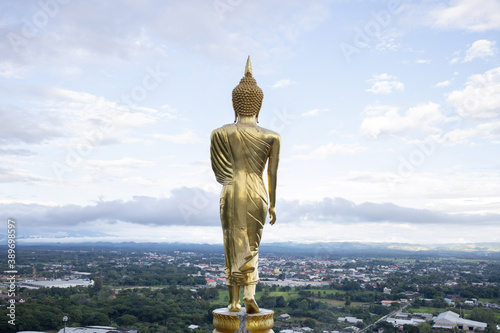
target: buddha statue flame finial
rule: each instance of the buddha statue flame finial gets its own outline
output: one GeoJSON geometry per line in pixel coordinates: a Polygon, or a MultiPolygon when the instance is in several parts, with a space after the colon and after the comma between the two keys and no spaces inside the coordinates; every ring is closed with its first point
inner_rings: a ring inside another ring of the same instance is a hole
{"type": "Polygon", "coordinates": [[[233,107],[235,114],[235,123],[237,120],[238,116],[255,116],[258,123],[258,115],[262,104],[263,96],[263,92],[258,86],[255,79],[253,77],[253,73],[249,55],[246,65],[244,76],[240,81],[240,83],[232,90],[232,97],[233,107]]]}
{"type": "Polygon", "coordinates": [[[248,56],[245,69],[245,77],[253,77],[253,73],[250,58],[250,56],[248,56]]]}

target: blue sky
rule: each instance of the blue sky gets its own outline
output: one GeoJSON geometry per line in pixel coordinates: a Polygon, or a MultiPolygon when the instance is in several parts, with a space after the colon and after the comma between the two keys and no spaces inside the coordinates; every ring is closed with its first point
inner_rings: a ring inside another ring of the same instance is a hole
{"type": "Polygon", "coordinates": [[[209,157],[209,137],[212,130],[234,120],[230,93],[242,77],[247,55],[251,56],[255,79],[265,93],[259,124],[282,134],[282,148],[278,179],[277,224],[265,228],[263,242],[367,241],[372,242],[433,243],[500,242],[500,66],[499,55],[500,1],[489,0],[411,1],[251,1],[247,0],[171,1],[126,1],[116,2],[59,0],[3,1],[0,6],[0,210],[2,219],[16,218],[20,236],[27,242],[132,241],[222,243],[218,206],[219,185],[211,172],[209,157]]]}

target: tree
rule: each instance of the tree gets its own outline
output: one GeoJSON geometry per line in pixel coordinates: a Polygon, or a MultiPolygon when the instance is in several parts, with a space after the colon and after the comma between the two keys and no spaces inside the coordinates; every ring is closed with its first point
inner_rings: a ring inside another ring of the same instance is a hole
{"type": "Polygon", "coordinates": [[[304,326],[311,328],[315,329],[314,328],[316,327],[316,323],[313,319],[309,318],[307,318],[304,322],[304,326]]]}
{"type": "Polygon", "coordinates": [[[283,296],[278,296],[276,299],[276,307],[286,307],[287,305],[288,304],[283,296]]]}
{"type": "Polygon", "coordinates": [[[108,316],[103,313],[99,312],[86,312],[83,314],[82,325],[89,326],[95,326],[93,325],[104,326],[109,325],[109,320],[108,316]]]}
{"type": "Polygon", "coordinates": [[[485,331],[487,332],[485,333],[497,333],[496,326],[495,324],[489,323],[488,324],[485,331]]]}
{"type": "Polygon", "coordinates": [[[379,321],[375,327],[375,329],[383,328],[384,329],[384,333],[392,333],[396,332],[396,331],[393,325],[390,323],[386,321],[379,321]]]}
{"type": "Polygon", "coordinates": [[[380,315],[385,315],[389,314],[390,311],[388,307],[379,304],[375,304],[370,306],[370,312],[380,315]]]}
{"type": "Polygon", "coordinates": [[[479,308],[474,308],[471,313],[470,318],[472,320],[489,323],[495,323],[496,321],[495,314],[492,310],[488,310],[479,308]]]}
{"type": "Polygon", "coordinates": [[[301,300],[298,304],[298,309],[302,310],[300,311],[305,311],[309,309],[309,304],[307,300],[305,299],[301,300]]]}
{"type": "Polygon", "coordinates": [[[419,333],[419,331],[418,327],[414,326],[415,325],[404,324],[403,326],[403,330],[404,332],[413,333],[419,333]]]}
{"type": "Polygon", "coordinates": [[[430,323],[426,322],[424,322],[418,326],[419,332],[420,333],[430,333],[431,331],[431,327],[430,323]]]}
{"type": "Polygon", "coordinates": [[[94,284],[93,289],[96,291],[101,291],[103,288],[103,279],[100,277],[96,277],[98,278],[94,278],[94,284]]]}
{"type": "Polygon", "coordinates": [[[206,293],[206,298],[209,299],[217,299],[219,295],[218,289],[214,288],[209,288],[206,293]]]}
{"type": "Polygon", "coordinates": [[[276,307],[276,297],[268,296],[263,295],[259,300],[259,304],[264,308],[269,308],[271,309],[276,307]]]}
{"type": "Polygon", "coordinates": [[[126,314],[116,319],[116,321],[120,326],[124,326],[128,327],[133,325],[134,324],[138,321],[137,317],[136,317],[132,315],[126,314]]]}

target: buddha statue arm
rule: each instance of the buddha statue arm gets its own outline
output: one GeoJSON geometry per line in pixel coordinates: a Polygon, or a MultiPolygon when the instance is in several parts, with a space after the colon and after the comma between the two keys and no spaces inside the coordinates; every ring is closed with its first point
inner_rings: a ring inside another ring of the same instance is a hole
{"type": "Polygon", "coordinates": [[[268,172],[268,179],[269,199],[270,203],[269,208],[270,224],[274,225],[276,218],[275,206],[276,196],[277,172],[279,161],[280,150],[280,146],[281,140],[279,135],[277,135],[272,145],[269,157],[268,172]]]}

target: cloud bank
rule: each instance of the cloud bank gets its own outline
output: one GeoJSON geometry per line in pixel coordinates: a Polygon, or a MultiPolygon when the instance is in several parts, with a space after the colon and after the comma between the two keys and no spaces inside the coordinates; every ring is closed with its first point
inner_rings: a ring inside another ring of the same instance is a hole
{"type": "MultiPolygon", "coordinates": [[[[211,193],[198,188],[188,188],[184,187],[173,190],[171,196],[166,198],[158,198],[142,196],[134,197],[130,200],[98,201],[94,204],[85,206],[75,205],[53,206],[37,204],[13,203],[0,205],[0,212],[4,219],[8,217],[15,218],[21,225],[32,228],[37,227],[44,228],[51,227],[64,229],[70,227],[82,228],[86,224],[98,223],[111,224],[119,222],[125,222],[137,225],[160,226],[220,226],[219,213],[219,198],[217,194],[211,193]]],[[[365,202],[360,204],[341,198],[325,198],[320,201],[308,202],[290,201],[280,200],[277,205],[277,211],[280,224],[301,223],[305,221],[338,223],[342,224],[377,223],[427,225],[431,224],[450,225],[492,225],[497,223],[500,218],[500,214],[451,214],[433,210],[409,208],[396,205],[392,203],[381,203],[365,202]]]]}

